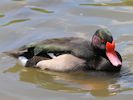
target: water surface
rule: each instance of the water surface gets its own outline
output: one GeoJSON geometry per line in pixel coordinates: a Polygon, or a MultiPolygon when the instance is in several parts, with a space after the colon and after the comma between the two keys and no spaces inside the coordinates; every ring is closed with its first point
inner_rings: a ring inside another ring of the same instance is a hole
{"type": "Polygon", "coordinates": [[[87,72],[62,73],[54,72],[36,70],[31,68],[25,68],[20,65],[17,60],[7,56],[8,55],[0,54],[0,61],[0,98],[4,100],[10,99],[11,100],[56,100],[72,100],[76,99],[78,100],[99,99],[103,100],[108,99],[126,100],[124,99],[132,100],[133,94],[133,44],[133,0],[1,0],[0,7],[0,52],[12,50],[32,41],[36,41],[50,38],[54,38],[76,36],[88,38],[90,41],[94,32],[99,28],[108,28],[112,33],[116,42],[116,49],[121,53],[123,60],[123,65],[122,69],[120,73],[91,72],[93,71],[87,72]]]}

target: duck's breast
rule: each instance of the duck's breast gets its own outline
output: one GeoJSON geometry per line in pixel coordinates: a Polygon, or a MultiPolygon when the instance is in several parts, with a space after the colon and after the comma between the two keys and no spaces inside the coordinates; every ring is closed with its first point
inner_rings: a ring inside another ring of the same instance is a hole
{"type": "Polygon", "coordinates": [[[56,71],[64,71],[62,72],[66,71],[70,71],[81,70],[84,68],[85,64],[85,60],[81,59],[69,54],[63,54],[65,55],[61,55],[55,58],[48,60],[44,60],[37,63],[37,67],[38,67],[44,70],[44,69],[56,71]]]}

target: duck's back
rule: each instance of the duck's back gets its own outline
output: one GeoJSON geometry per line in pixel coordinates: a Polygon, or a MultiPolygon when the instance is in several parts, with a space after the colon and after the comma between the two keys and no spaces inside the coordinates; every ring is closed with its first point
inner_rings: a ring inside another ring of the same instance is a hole
{"type": "Polygon", "coordinates": [[[81,58],[89,59],[94,56],[94,53],[90,42],[82,38],[72,37],[68,37],[64,38],[61,38],[49,39],[39,42],[34,42],[24,46],[17,50],[19,51],[16,51],[20,53],[17,54],[19,54],[26,56],[30,55],[30,57],[35,56],[46,56],[48,52],[49,53],[54,53],[56,55],[61,54],[68,53],[81,58]],[[23,53],[21,54],[20,51],[21,52],[23,53]]]}

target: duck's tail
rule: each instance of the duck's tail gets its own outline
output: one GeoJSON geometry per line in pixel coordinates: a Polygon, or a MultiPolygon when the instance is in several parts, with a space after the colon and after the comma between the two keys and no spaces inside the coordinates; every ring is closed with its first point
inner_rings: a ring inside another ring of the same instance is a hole
{"type": "Polygon", "coordinates": [[[28,59],[27,58],[23,56],[19,56],[18,59],[21,65],[26,67],[26,65],[28,61],[28,59]]]}
{"type": "Polygon", "coordinates": [[[15,58],[18,59],[19,63],[23,66],[28,67],[35,67],[38,62],[42,60],[46,60],[50,59],[50,58],[38,56],[34,56],[30,55],[33,57],[28,57],[27,55],[27,51],[25,50],[21,50],[23,49],[19,50],[21,49],[7,52],[2,52],[5,53],[7,55],[15,58]]]}
{"type": "Polygon", "coordinates": [[[26,51],[27,50],[18,49],[16,50],[15,50],[4,52],[3,53],[7,55],[15,58],[19,60],[20,63],[24,66],[25,66],[28,60],[24,55],[26,51]]]}
{"type": "Polygon", "coordinates": [[[24,54],[22,53],[24,52],[16,51],[12,51],[8,52],[2,52],[9,56],[13,57],[19,60],[19,61],[22,66],[26,66],[28,59],[25,57],[20,55],[24,54]]]}
{"type": "Polygon", "coordinates": [[[3,53],[9,56],[13,57],[17,59],[18,58],[26,52],[26,50],[11,50],[13,51],[9,51],[3,52],[3,53]]]}

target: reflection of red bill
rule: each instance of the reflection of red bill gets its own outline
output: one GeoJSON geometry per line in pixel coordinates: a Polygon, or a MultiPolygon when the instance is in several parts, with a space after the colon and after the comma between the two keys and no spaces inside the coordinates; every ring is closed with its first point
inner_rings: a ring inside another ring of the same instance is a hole
{"type": "Polygon", "coordinates": [[[106,44],[106,55],[111,63],[112,63],[112,65],[116,66],[116,67],[122,64],[122,63],[118,57],[115,51],[115,42],[113,40],[112,44],[108,42],[106,44]]]}

